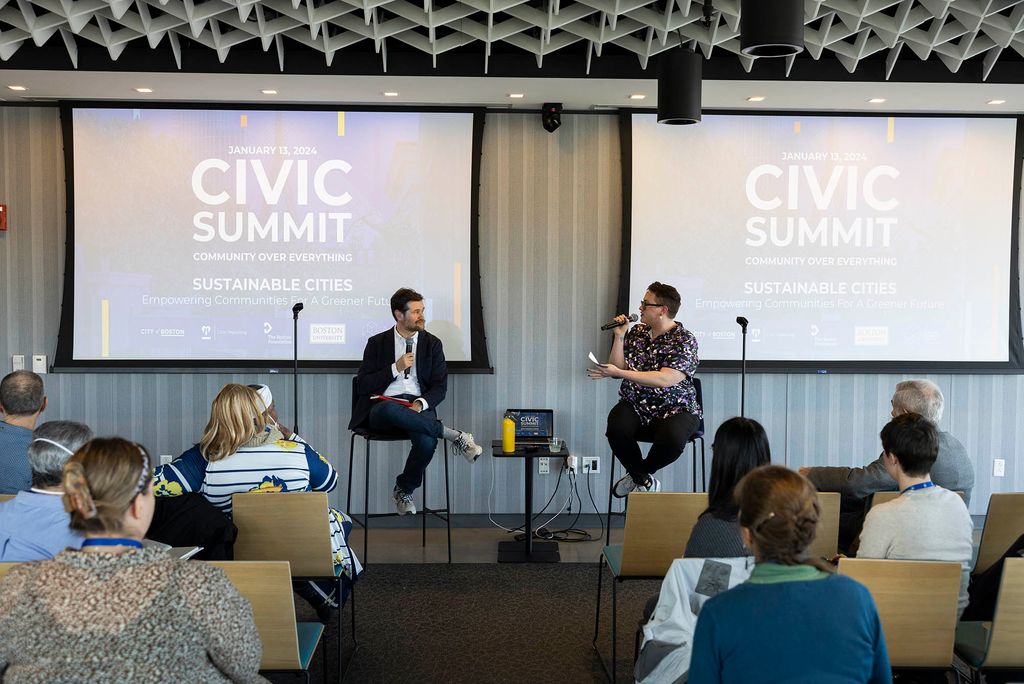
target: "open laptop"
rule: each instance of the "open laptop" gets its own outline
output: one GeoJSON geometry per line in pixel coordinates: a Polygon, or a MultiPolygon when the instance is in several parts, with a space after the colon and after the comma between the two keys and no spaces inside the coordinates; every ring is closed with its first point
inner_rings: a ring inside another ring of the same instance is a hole
{"type": "Polygon", "coordinates": [[[508,409],[516,423],[515,437],[517,443],[530,444],[546,444],[551,437],[555,436],[553,410],[549,409],[508,409]]]}

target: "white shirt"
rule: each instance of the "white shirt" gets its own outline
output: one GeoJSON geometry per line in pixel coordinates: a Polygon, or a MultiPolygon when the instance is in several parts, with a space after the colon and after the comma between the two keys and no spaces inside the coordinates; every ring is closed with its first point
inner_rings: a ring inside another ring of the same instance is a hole
{"type": "MultiPolygon", "coordinates": [[[[385,396],[409,395],[418,397],[417,401],[422,403],[423,410],[429,408],[428,403],[420,396],[421,392],[415,361],[409,369],[408,378],[404,372],[397,369],[396,363],[392,363],[391,370],[394,379],[384,392],[385,396]]],[[[396,360],[406,353],[406,345],[408,340],[399,334],[396,327],[394,331],[395,356],[396,360]]],[[[411,337],[412,347],[414,359],[418,349],[418,331],[411,337]]]]}

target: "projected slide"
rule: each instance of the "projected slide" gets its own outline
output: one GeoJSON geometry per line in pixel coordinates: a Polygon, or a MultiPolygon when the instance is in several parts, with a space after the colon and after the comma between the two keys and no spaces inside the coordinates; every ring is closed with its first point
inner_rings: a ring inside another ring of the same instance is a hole
{"type": "Polygon", "coordinates": [[[660,280],[678,287],[684,301],[677,319],[697,335],[702,359],[739,360],[742,346],[736,316],[748,317],[748,359],[763,361],[824,361],[1007,362],[1008,355],[1015,123],[1014,119],[708,115],[699,126],[658,126],[652,114],[633,117],[630,307],[634,310],[649,282],[660,280]]]}
{"type": "Polygon", "coordinates": [[[398,287],[409,286],[425,295],[428,330],[443,339],[448,360],[471,359],[470,284],[473,114],[467,113],[109,109],[74,109],[74,360],[288,360],[293,350],[292,305],[303,302],[297,333],[300,359],[333,361],[360,360],[367,337],[392,325],[388,299],[398,287]]]}

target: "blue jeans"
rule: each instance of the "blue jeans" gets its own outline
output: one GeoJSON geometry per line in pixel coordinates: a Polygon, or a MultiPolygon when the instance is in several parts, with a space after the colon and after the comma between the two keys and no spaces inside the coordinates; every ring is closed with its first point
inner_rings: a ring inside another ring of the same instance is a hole
{"type": "MultiPolygon", "coordinates": [[[[411,493],[422,484],[424,470],[432,459],[439,439],[443,436],[444,430],[433,408],[418,412],[394,402],[381,399],[372,408],[369,415],[369,428],[375,432],[404,432],[412,444],[403,472],[396,477],[396,487],[407,493],[411,493]]],[[[410,399],[414,398],[403,395],[401,398],[410,399]]]]}

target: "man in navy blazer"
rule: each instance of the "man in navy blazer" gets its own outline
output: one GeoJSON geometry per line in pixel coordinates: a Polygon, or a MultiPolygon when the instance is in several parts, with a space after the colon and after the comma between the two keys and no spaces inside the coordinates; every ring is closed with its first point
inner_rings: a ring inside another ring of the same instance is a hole
{"type": "Polygon", "coordinates": [[[391,308],[395,326],[368,339],[356,379],[355,404],[350,429],[369,427],[374,432],[404,433],[412,444],[403,472],[397,476],[393,496],[399,515],[417,513],[411,494],[422,484],[423,472],[432,459],[439,438],[452,441],[454,451],[461,454],[472,464],[483,450],[474,442],[472,434],[447,427],[437,419],[436,406],[445,399],[447,388],[447,368],[441,341],[425,330],[424,304],[422,294],[407,288],[401,288],[391,298],[391,308]],[[372,396],[387,397],[376,400],[372,396]]]}

